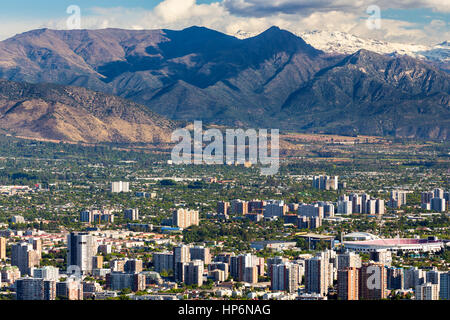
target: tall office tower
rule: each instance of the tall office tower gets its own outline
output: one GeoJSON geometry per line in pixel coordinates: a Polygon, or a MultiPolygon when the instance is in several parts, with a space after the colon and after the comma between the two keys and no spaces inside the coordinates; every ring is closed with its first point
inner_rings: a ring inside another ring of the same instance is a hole
{"type": "Polygon", "coordinates": [[[143,261],[138,259],[130,259],[126,261],[124,267],[124,271],[130,273],[139,273],[143,271],[143,261]]]}
{"type": "Polygon", "coordinates": [[[236,199],[231,201],[231,213],[235,215],[244,215],[248,213],[248,202],[238,199],[236,199]]]}
{"type": "Polygon", "coordinates": [[[287,207],[284,202],[283,200],[268,200],[264,209],[264,217],[283,217],[287,211],[287,207]]]}
{"type": "Polygon", "coordinates": [[[359,300],[359,269],[354,267],[347,267],[342,269],[338,270],[337,283],[337,291],[339,300],[359,300]]]}
{"type": "Polygon", "coordinates": [[[327,295],[328,291],[329,277],[329,269],[328,262],[325,257],[321,256],[317,256],[310,259],[307,259],[305,263],[305,288],[307,293],[315,293],[319,294],[323,296],[327,295]]]}
{"type": "Polygon", "coordinates": [[[52,280],[46,280],[39,278],[22,278],[15,281],[16,287],[16,300],[55,300],[56,296],[56,281],[52,280]]]}
{"type": "Polygon", "coordinates": [[[299,279],[299,273],[298,266],[292,263],[286,263],[272,265],[271,288],[274,291],[286,291],[290,293],[296,293],[298,289],[299,279]]]}
{"type": "Polygon", "coordinates": [[[382,263],[364,263],[359,270],[360,270],[359,277],[359,300],[379,300],[383,299],[387,297],[387,273],[386,269],[382,263]]]}
{"type": "Polygon", "coordinates": [[[377,250],[370,252],[370,258],[372,261],[381,263],[386,266],[391,266],[392,264],[392,252],[385,249],[377,249],[377,250]]]}
{"type": "Polygon", "coordinates": [[[83,300],[83,285],[81,280],[77,280],[72,278],[68,278],[64,281],[58,282],[56,284],[56,296],[59,297],[69,300],[83,300]]]}
{"type": "Polygon", "coordinates": [[[398,190],[392,190],[391,193],[390,203],[390,207],[395,208],[399,208],[404,205],[406,205],[407,192],[406,191],[398,190]]]}
{"type": "Polygon", "coordinates": [[[439,284],[425,283],[420,285],[416,286],[415,291],[416,300],[439,300],[439,284]]]}
{"type": "Polygon", "coordinates": [[[362,260],[359,254],[354,252],[347,251],[346,253],[340,254],[337,255],[337,266],[338,270],[344,269],[347,268],[360,268],[361,266],[362,260]]]}
{"type": "Polygon", "coordinates": [[[190,254],[190,247],[185,245],[180,245],[182,246],[177,246],[173,248],[173,256],[174,268],[173,266],[175,281],[182,282],[184,282],[184,268],[183,264],[188,262],[191,261],[190,254]]]}
{"type": "Polygon", "coordinates": [[[248,202],[248,212],[250,213],[254,213],[263,214],[264,208],[266,204],[266,201],[258,200],[253,200],[248,202]]]}
{"type": "Polygon", "coordinates": [[[442,272],[437,270],[437,268],[435,268],[432,270],[426,271],[425,282],[428,283],[440,285],[440,276],[442,272]]]}
{"type": "Polygon", "coordinates": [[[440,276],[440,290],[439,288],[440,299],[445,300],[450,300],[450,272],[445,272],[447,273],[441,273],[440,276]]]}
{"type": "Polygon", "coordinates": [[[444,190],[439,188],[437,188],[433,190],[434,199],[435,198],[444,198],[444,190]]]}
{"type": "Polygon", "coordinates": [[[184,282],[188,285],[195,285],[199,286],[199,287],[203,285],[203,280],[204,266],[203,261],[199,260],[194,260],[183,264],[184,266],[184,282]]]}
{"type": "Polygon", "coordinates": [[[97,243],[96,238],[88,233],[78,232],[71,232],[67,237],[67,267],[74,266],[79,266],[81,273],[87,273],[92,272],[92,258],[96,255],[97,249],[97,243]]]}
{"type": "Polygon", "coordinates": [[[380,215],[384,215],[385,213],[385,201],[381,199],[377,199],[376,202],[376,214],[380,215]]]}
{"type": "Polygon", "coordinates": [[[404,269],[400,268],[390,267],[391,268],[387,268],[387,289],[391,290],[395,290],[404,289],[405,287],[405,278],[404,269]]]}
{"type": "Polygon", "coordinates": [[[103,256],[93,256],[92,259],[92,269],[102,269],[104,261],[103,256]]]}
{"type": "Polygon", "coordinates": [[[217,203],[217,213],[220,214],[224,215],[228,215],[230,210],[230,203],[228,202],[220,201],[218,202],[217,203]]]}
{"type": "Polygon", "coordinates": [[[432,192],[422,192],[421,195],[421,203],[423,204],[427,204],[431,203],[431,199],[434,198],[434,193],[432,192]]]}
{"type": "Polygon", "coordinates": [[[111,192],[114,193],[118,193],[123,192],[125,193],[130,191],[129,188],[129,182],[117,181],[119,182],[112,182],[111,185],[111,192]]]}
{"type": "Polygon", "coordinates": [[[415,288],[415,287],[424,283],[425,283],[426,273],[424,270],[419,269],[416,267],[404,270],[405,278],[405,289],[415,288]]]}
{"type": "Polygon", "coordinates": [[[203,261],[204,264],[207,265],[211,263],[211,257],[210,250],[211,249],[200,246],[195,246],[190,248],[190,254],[191,260],[199,260],[203,261]]]}
{"type": "Polygon", "coordinates": [[[208,265],[208,270],[210,271],[219,270],[223,271],[223,273],[224,279],[228,279],[229,273],[229,264],[225,262],[214,262],[208,265]]]}
{"type": "Polygon", "coordinates": [[[59,268],[58,268],[51,266],[43,266],[45,267],[37,268],[32,268],[32,276],[35,278],[40,278],[46,280],[55,280],[55,281],[59,280],[59,268]]]}
{"type": "Polygon", "coordinates": [[[135,208],[136,209],[125,209],[124,212],[124,218],[133,221],[135,221],[139,220],[139,209],[135,208]]]}
{"type": "Polygon", "coordinates": [[[178,209],[173,211],[172,220],[172,225],[181,228],[187,228],[193,225],[199,225],[199,212],[195,210],[183,209],[178,209]]]}
{"type": "Polygon", "coordinates": [[[445,212],[446,208],[446,202],[444,198],[432,198],[431,201],[431,209],[432,211],[441,212],[445,212]]]}
{"type": "Polygon", "coordinates": [[[174,270],[174,266],[173,253],[167,252],[163,252],[165,253],[153,253],[153,263],[156,272],[160,273],[164,271],[167,272],[172,271],[174,270]]]}
{"type": "Polygon", "coordinates": [[[6,238],[0,237],[0,261],[6,259],[6,238]]]}
{"type": "Polygon", "coordinates": [[[39,255],[37,251],[33,249],[33,245],[29,243],[24,243],[24,242],[12,246],[11,265],[18,267],[22,275],[31,274],[31,267],[39,266],[40,262],[39,255]]]}

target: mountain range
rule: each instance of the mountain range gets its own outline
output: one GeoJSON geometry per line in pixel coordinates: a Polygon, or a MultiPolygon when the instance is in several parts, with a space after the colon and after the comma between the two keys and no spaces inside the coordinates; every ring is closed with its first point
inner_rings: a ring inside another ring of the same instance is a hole
{"type": "MultiPolygon", "coordinates": [[[[0,116],[6,119],[21,110],[29,110],[23,106],[7,112],[12,105],[28,100],[28,108],[34,108],[38,101],[50,105],[69,103],[70,110],[83,111],[103,122],[106,127],[112,123],[105,110],[119,110],[116,119],[125,119],[130,125],[144,119],[148,125],[155,126],[158,139],[149,134],[146,141],[167,140],[168,129],[175,124],[169,120],[202,120],[207,123],[238,127],[254,127],[277,128],[288,131],[318,132],[344,134],[364,134],[447,140],[450,121],[450,75],[440,65],[427,62],[412,56],[397,54],[381,54],[362,49],[355,52],[327,52],[314,47],[293,33],[273,27],[256,36],[239,38],[201,27],[192,27],[180,31],[166,30],[128,30],[114,29],[92,30],[33,30],[0,42],[0,77],[10,82],[0,82],[2,103],[0,116]],[[68,99],[77,93],[81,99],[68,99]],[[18,94],[34,92],[31,96],[18,94]],[[92,101],[84,97],[97,97],[92,101]]],[[[84,130],[61,132],[55,129],[55,123],[47,121],[27,121],[32,115],[21,111],[23,119],[17,123],[23,133],[39,132],[41,136],[58,136],[75,141],[94,141],[99,135],[83,136],[84,130]]],[[[104,135],[104,141],[137,141],[145,138],[136,132],[125,134],[119,139],[120,125],[115,124],[116,135],[104,135]]],[[[0,121],[0,127],[8,131],[13,130],[10,120],[0,121]]],[[[66,118],[58,127],[70,126],[72,120],[66,118]]]]}

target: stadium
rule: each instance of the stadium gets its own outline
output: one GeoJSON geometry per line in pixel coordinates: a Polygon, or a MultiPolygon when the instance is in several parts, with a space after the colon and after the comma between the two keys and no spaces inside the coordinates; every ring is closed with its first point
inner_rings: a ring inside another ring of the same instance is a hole
{"type": "MultiPolygon", "coordinates": [[[[351,251],[362,252],[370,252],[382,249],[390,251],[419,252],[436,252],[441,250],[444,248],[444,244],[442,240],[438,240],[434,236],[427,239],[403,238],[381,239],[375,236],[369,237],[369,239],[360,241],[344,241],[343,243],[345,248],[351,251]]],[[[343,237],[344,239],[361,238],[359,234],[349,234],[343,237]]]]}

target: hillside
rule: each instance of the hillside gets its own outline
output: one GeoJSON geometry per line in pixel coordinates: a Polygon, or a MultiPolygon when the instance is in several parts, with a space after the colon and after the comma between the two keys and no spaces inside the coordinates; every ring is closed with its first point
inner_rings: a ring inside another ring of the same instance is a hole
{"type": "Polygon", "coordinates": [[[82,142],[138,142],[157,143],[170,141],[171,129],[175,126],[172,122],[151,112],[147,108],[121,98],[91,91],[83,88],[65,86],[49,84],[34,84],[22,83],[0,80],[0,128],[11,134],[27,137],[43,139],[82,142]]]}

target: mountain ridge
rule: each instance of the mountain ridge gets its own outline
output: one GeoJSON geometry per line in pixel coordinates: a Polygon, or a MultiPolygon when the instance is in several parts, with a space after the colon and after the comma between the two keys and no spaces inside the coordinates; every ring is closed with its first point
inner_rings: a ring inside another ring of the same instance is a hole
{"type": "Polygon", "coordinates": [[[45,82],[81,87],[130,100],[170,119],[186,121],[202,120],[206,123],[238,127],[271,127],[275,125],[280,129],[340,133],[356,132],[421,138],[448,139],[446,127],[448,118],[449,74],[421,60],[402,55],[382,55],[362,49],[351,54],[331,54],[315,48],[291,32],[273,27],[256,36],[241,39],[202,27],[194,26],[181,30],[129,30],[115,29],[58,31],[46,29],[32,31],[0,42],[0,78],[16,81],[45,82]],[[376,130],[368,129],[366,124],[373,121],[369,118],[371,108],[378,108],[376,130]],[[434,115],[438,109],[441,115],[433,126],[427,114],[416,111],[422,108],[434,115]],[[356,114],[348,119],[343,112],[351,106],[356,114]],[[395,120],[403,117],[408,130],[395,120]]]}

